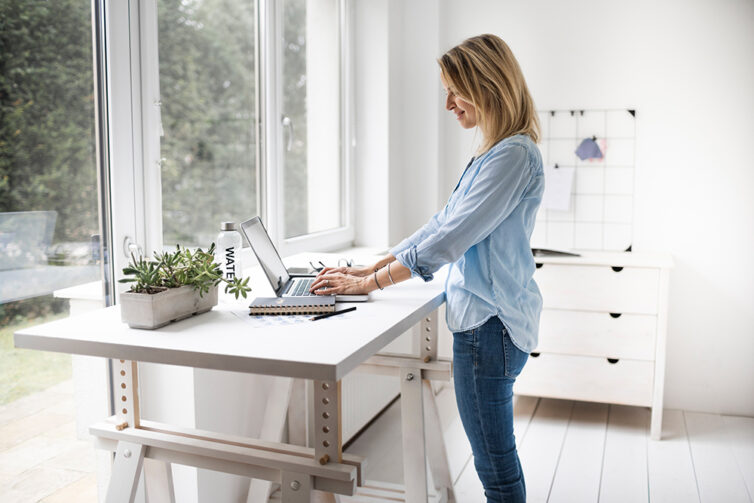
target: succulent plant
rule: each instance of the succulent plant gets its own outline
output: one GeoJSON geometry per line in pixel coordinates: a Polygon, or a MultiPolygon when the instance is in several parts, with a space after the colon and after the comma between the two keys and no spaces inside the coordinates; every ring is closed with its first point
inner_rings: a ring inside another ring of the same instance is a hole
{"type": "Polygon", "coordinates": [[[122,270],[127,277],[118,281],[122,283],[133,283],[129,291],[138,293],[155,294],[170,288],[175,288],[188,285],[193,287],[202,297],[211,288],[218,285],[222,282],[226,283],[225,292],[234,294],[235,298],[242,296],[246,298],[248,292],[252,290],[248,285],[249,278],[238,278],[228,279],[224,278],[219,264],[214,261],[215,244],[214,242],[206,252],[200,248],[193,250],[176,245],[176,251],[170,252],[155,253],[153,259],[147,259],[141,256],[137,259],[132,253],[129,265],[122,270]]]}

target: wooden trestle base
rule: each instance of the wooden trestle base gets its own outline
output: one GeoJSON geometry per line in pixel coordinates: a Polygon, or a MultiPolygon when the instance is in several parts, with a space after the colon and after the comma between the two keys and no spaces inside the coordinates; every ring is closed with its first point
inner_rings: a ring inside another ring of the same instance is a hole
{"type": "MultiPolygon", "coordinates": [[[[175,502],[171,471],[172,463],[212,470],[279,484],[282,503],[361,501],[360,496],[369,495],[369,500],[400,501],[418,503],[455,501],[445,446],[431,380],[450,381],[452,374],[452,361],[437,359],[437,312],[421,321],[420,351],[418,356],[379,354],[367,359],[354,371],[397,376],[401,381],[403,457],[405,486],[399,489],[382,484],[364,483],[365,459],[342,453],[341,411],[341,381],[313,381],[314,448],[185,428],[144,420],[139,417],[138,366],[135,361],[119,360],[117,385],[119,391],[117,415],[90,427],[96,447],[115,452],[106,503],[130,503],[134,501],[142,470],[149,502],[175,502]],[[435,486],[428,491],[428,474],[435,486]],[[427,458],[431,473],[427,474],[427,458]]],[[[275,407],[288,409],[294,380],[288,379],[278,392],[288,399],[277,398],[275,407]]],[[[249,490],[266,501],[270,485],[255,487],[254,481],[249,490]]],[[[282,421],[283,414],[277,414],[275,421],[282,421]]]]}

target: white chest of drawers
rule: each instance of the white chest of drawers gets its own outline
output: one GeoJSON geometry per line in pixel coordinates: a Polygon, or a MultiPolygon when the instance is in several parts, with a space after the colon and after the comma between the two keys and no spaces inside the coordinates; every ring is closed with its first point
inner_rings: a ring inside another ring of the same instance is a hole
{"type": "Polygon", "coordinates": [[[543,308],[540,325],[539,342],[513,387],[516,394],[651,407],[651,437],[658,440],[661,435],[667,317],[668,280],[673,258],[666,254],[630,252],[591,252],[579,257],[536,257],[537,267],[534,277],[543,295],[543,308]]]}

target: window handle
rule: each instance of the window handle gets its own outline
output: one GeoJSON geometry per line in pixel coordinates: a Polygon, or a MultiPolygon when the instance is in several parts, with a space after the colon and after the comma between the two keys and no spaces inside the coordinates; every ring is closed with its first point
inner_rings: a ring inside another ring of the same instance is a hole
{"type": "Polygon", "coordinates": [[[288,130],[288,140],[286,146],[286,152],[290,152],[292,148],[294,136],[294,130],[293,126],[292,121],[289,116],[283,116],[281,121],[283,128],[288,130]]]}
{"type": "Polygon", "coordinates": [[[127,258],[131,258],[132,254],[137,257],[143,256],[144,254],[143,248],[138,244],[129,236],[125,236],[123,243],[123,250],[124,254],[127,258]]]}

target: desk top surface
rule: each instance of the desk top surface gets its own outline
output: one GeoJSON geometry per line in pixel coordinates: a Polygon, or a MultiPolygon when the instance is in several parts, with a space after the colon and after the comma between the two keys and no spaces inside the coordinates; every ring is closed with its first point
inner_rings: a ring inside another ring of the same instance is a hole
{"type": "Polygon", "coordinates": [[[270,317],[266,319],[247,316],[249,300],[231,301],[226,297],[212,311],[174,323],[156,330],[131,329],[121,321],[119,306],[114,306],[20,330],[14,334],[17,347],[85,355],[242,372],[326,380],[338,380],[438,308],[444,301],[445,268],[431,282],[427,283],[415,278],[384,290],[372,292],[369,302],[354,304],[339,304],[339,310],[355,304],[357,311],[317,321],[310,321],[308,317],[270,317]]]}

